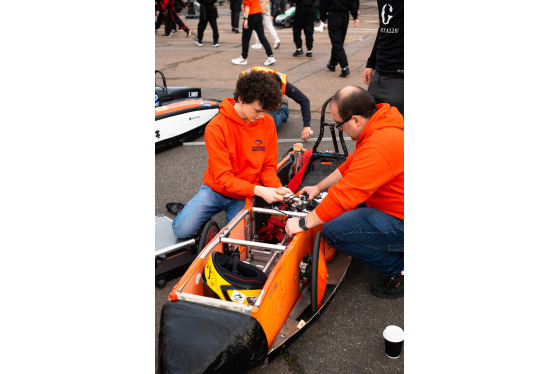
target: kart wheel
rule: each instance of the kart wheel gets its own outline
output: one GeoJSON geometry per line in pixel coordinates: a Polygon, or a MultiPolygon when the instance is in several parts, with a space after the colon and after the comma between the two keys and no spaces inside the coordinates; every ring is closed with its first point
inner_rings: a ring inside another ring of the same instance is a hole
{"type": "Polygon", "coordinates": [[[211,220],[205,224],[203,229],[201,233],[198,245],[198,253],[200,253],[213,238],[218,234],[220,230],[218,225],[215,221],[211,220]]]}
{"type": "Polygon", "coordinates": [[[160,277],[156,279],[156,283],[157,287],[161,288],[165,286],[166,282],[166,281],[165,277],[160,277]]]}
{"type": "Polygon", "coordinates": [[[318,275],[319,259],[319,255],[322,237],[322,233],[318,232],[315,237],[314,242],[312,255],[311,266],[311,280],[310,284],[311,290],[310,289],[311,307],[311,311],[314,315],[318,309],[318,275]]]}

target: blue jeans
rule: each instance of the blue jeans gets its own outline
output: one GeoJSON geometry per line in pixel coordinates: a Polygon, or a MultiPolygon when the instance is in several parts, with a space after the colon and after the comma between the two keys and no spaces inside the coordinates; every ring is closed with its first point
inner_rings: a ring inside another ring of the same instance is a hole
{"type": "Polygon", "coordinates": [[[282,123],[286,122],[289,116],[289,110],[287,106],[286,105],[282,105],[280,109],[278,111],[274,112],[269,112],[269,113],[272,117],[274,119],[275,125],[277,129],[282,123]]]}
{"type": "Polygon", "coordinates": [[[214,191],[207,185],[203,184],[197,193],[185,206],[178,214],[172,223],[173,234],[178,238],[187,238],[194,237],[202,225],[216,214],[222,211],[226,210],[226,223],[228,223],[245,207],[245,200],[241,200],[227,197],[214,191]]]}
{"type": "Polygon", "coordinates": [[[324,240],[339,251],[360,260],[370,267],[380,271],[387,277],[401,272],[404,268],[404,222],[393,216],[374,208],[365,207],[346,212],[334,219],[324,224],[322,232],[324,240]]]}

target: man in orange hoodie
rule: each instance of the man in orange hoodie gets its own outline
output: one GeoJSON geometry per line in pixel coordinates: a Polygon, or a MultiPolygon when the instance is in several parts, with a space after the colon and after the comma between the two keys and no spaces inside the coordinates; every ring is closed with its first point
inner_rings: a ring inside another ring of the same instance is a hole
{"type": "MultiPolygon", "coordinates": [[[[205,130],[205,141],[208,153],[208,167],[204,174],[203,185],[197,193],[178,213],[172,224],[174,235],[179,238],[194,237],[202,225],[214,215],[225,210],[227,223],[232,220],[244,207],[246,199],[255,196],[259,196],[269,203],[282,201],[283,197],[289,190],[283,186],[276,174],[276,167],[278,159],[277,137],[273,118],[265,111],[274,111],[280,106],[282,98],[281,83],[277,75],[259,72],[242,76],[238,79],[233,98],[224,98],[220,106],[220,112],[210,121],[205,130]]],[[[178,210],[179,203],[169,203],[165,206],[171,211],[178,210]]]]}
{"type": "Polygon", "coordinates": [[[402,272],[404,268],[404,119],[396,108],[384,103],[376,105],[371,95],[361,87],[347,86],[338,91],[331,100],[331,112],[339,130],[343,131],[356,142],[356,149],[339,168],[315,186],[303,187],[300,193],[308,192],[310,200],[328,189],[328,194],[316,208],[304,218],[292,218],[287,221],[286,230],[289,236],[324,223],[322,231],[324,240],[338,250],[362,261],[371,268],[381,271],[385,277],[384,281],[372,285],[371,292],[380,298],[398,298],[404,295],[404,276],[402,272]]]}

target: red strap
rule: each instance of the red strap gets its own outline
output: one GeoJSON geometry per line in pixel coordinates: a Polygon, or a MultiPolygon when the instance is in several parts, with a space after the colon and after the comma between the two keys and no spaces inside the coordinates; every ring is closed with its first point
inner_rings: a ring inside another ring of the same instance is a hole
{"type": "Polygon", "coordinates": [[[312,150],[306,150],[303,154],[303,160],[301,168],[299,170],[294,176],[288,184],[287,187],[294,193],[295,193],[301,183],[304,174],[311,157],[312,153],[312,150]]]}
{"type": "Polygon", "coordinates": [[[262,227],[257,233],[262,235],[260,235],[260,239],[265,241],[269,241],[273,238],[281,242],[285,234],[283,230],[285,226],[285,222],[281,220],[274,217],[270,217],[266,225],[262,227]]]}

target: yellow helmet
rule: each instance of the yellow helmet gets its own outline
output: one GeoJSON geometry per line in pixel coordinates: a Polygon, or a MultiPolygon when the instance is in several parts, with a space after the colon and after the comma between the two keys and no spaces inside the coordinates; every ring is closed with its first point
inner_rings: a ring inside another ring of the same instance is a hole
{"type": "Polygon", "coordinates": [[[239,261],[239,255],[231,257],[215,251],[208,260],[203,273],[203,283],[206,288],[210,290],[212,294],[223,300],[230,301],[246,305],[253,305],[256,301],[267,279],[267,275],[255,266],[239,261]]]}

